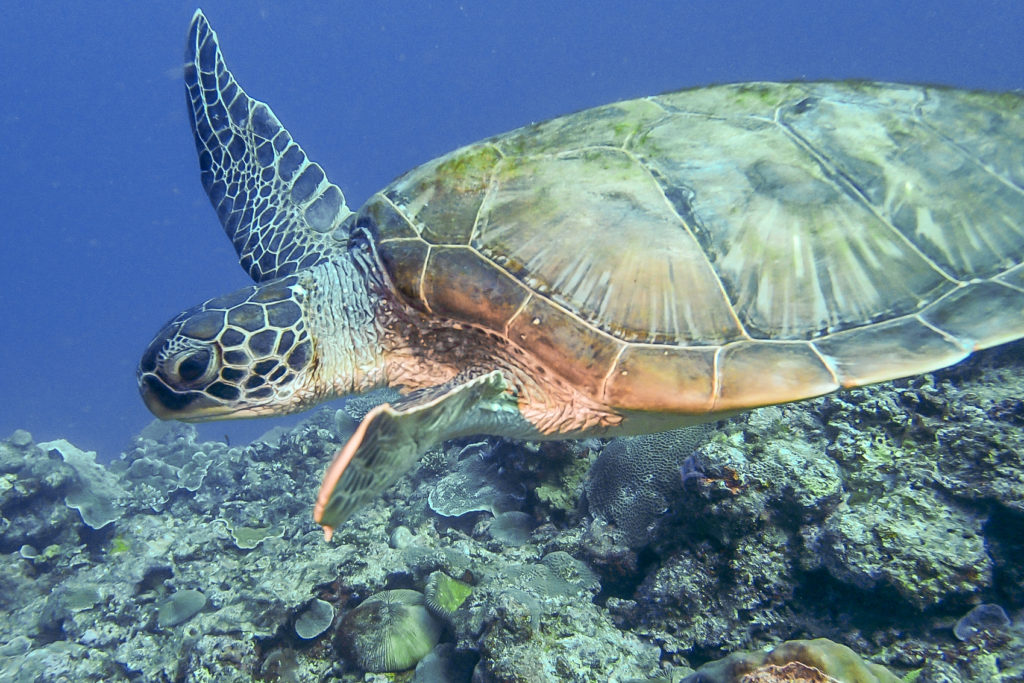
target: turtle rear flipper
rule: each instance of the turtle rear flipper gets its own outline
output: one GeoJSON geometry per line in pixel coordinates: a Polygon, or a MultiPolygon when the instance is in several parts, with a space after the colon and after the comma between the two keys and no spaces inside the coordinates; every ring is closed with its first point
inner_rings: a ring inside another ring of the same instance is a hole
{"type": "Polygon", "coordinates": [[[349,441],[339,450],[325,473],[314,511],[314,520],[323,526],[326,539],[330,540],[334,529],[348,519],[354,511],[375,498],[415,464],[420,455],[436,443],[461,435],[479,432],[486,424],[502,418],[507,402],[514,406],[514,400],[506,394],[507,383],[498,370],[469,379],[457,378],[445,384],[419,391],[392,404],[381,404],[366,415],[349,441]]]}

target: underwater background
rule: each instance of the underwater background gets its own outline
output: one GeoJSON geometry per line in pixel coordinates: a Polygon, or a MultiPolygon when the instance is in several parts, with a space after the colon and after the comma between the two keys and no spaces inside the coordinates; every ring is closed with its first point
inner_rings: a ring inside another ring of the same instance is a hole
{"type": "MultiPolygon", "coordinates": [[[[854,3],[782,2],[411,2],[208,2],[203,5],[238,79],[252,96],[269,103],[287,128],[345,193],[353,208],[404,171],[466,143],[532,122],[609,102],[721,81],[868,78],[1000,90],[1024,86],[1024,3],[1009,0],[892,2],[874,0],[854,3]]],[[[176,2],[4,3],[0,35],[0,181],[4,190],[0,213],[5,243],[0,253],[6,286],[0,301],[4,333],[0,335],[0,435],[22,427],[42,439],[65,437],[109,461],[150,418],[137,395],[134,373],[138,356],[160,326],[183,308],[249,283],[202,190],[185,108],[181,71],[186,29],[196,3],[176,2]]],[[[202,427],[202,434],[241,442],[266,430],[266,424],[237,422],[202,427]]]]}
{"type": "MultiPolygon", "coordinates": [[[[0,180],[6,290],[0,302],[0,681],[397,680],[371,672],[382,621],[412,612],[415,632],[393,649],[430,652],[397,681],[731,681],[735,664],[706,664],[737,651],[777,646],[779,661],[810,660],[840,681],[1023,681],[1024,580],[1024,347],[1019,341],[942,372],[791,406],[764,409],[706,429],[652,438],[523,445],[496,439],[464,439],[430,451],[418,468],[324,543],[309,511],[323,468],[372,402],[358,400],[287,419],[199,425],[153,424],[134,385],[137,356],[164,321],[191,304],[249,283],[202,190],[184,103],[181,56],[194,3],[5,3],[0,33],[0,180]],[[390,609],[369,610],[385,590],[418,592],[385,596],[390,609]]],[[[864,78],[1000,90],[1024,87],[1024,2],[326,3],[207,2],[203,6],[234,74],[250,95],[267,103],[354,207],[405,170],[468,142],[535,121],[612,101],[719,81],[864,78]]]]}

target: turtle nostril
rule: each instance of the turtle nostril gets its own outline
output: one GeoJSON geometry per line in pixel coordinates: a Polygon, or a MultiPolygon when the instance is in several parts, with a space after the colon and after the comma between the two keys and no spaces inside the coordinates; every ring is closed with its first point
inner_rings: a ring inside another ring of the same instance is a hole
{"type": "Polygon", "coordinates": [[[202,349],[191,353],[182,359],[178,365],[177,370],[179,377],[186,382],[194,381],[202,377],[208,370],[210,363],[211,355],[208,350],[202,349]]]}

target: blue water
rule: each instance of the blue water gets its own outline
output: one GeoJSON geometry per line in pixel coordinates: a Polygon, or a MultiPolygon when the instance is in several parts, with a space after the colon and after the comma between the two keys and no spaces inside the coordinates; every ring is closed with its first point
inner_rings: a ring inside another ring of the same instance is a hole
{"type": "MultiPolygon", "coordinates": [[[[317,3],[207,2],[204,7],[235,75],[250,95],[268,102],[311,158],[321,163],[354,207],[397,174],[455,147],[520,125],[602,103],[712,82],[763,79],[871,78],[995,89],[1024,88],[1024,4],[1018,0],[820,2],[466,2],[317,3]]],[[[62,437],[111,459],[151,418],[137,396],[134,373],[137,356],[162,323],[183,308],[247,282],[201,188],[184,106],[181,70],[185,33],[195,5],[178,1],[154,3],[6,3],[0,23],[0,212],[4,293],[0,296],[0,439],[23,427],[39,440],[62,437]]],[[[273,425],[264,421],[206,426],[207,438],[249,439],[273,425]]]]}

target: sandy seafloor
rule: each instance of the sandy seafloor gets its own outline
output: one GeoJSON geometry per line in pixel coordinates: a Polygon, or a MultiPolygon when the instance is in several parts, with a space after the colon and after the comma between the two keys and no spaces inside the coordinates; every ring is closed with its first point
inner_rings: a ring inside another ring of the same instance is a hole
{"type": "Polygon", "coordinates": [[[766,408],[718,424],[710,434],[677,434],[652,439],[533,444],[468,438],[429,452],[418,468],[325,541],[309,514],[321,471],[369,403],[365,398],[313,414],[299,427],[243,447],[196,441],[191,426],[152,424],[119,459],[104,468],[67,442],[34,443],[26,431],[15,432],[0,447],[0,676],[3,681],[522,681],[737,680],[743,668],[691,670],[730,653],[776,646],[783,641],[822,639],[778,650],[841,680],[1024,681],[1024,391],[1024,346],[1020,342],[984,352],[945,371],[787,406],[766,408]],[[417,669],[396,674],[364,673],[358,642],[381,642],[382,620],[348,617],[361,602],[387,589],[414,589],[434,598],[436,644],[417,669]],[[432,596],[442,575],[468,586],[465,600],[432,596]],[[859,657],[845,663],[836,644],[848,646],[859,657]],[[869,673],[860,658],[886,667],[869,673]]]}

